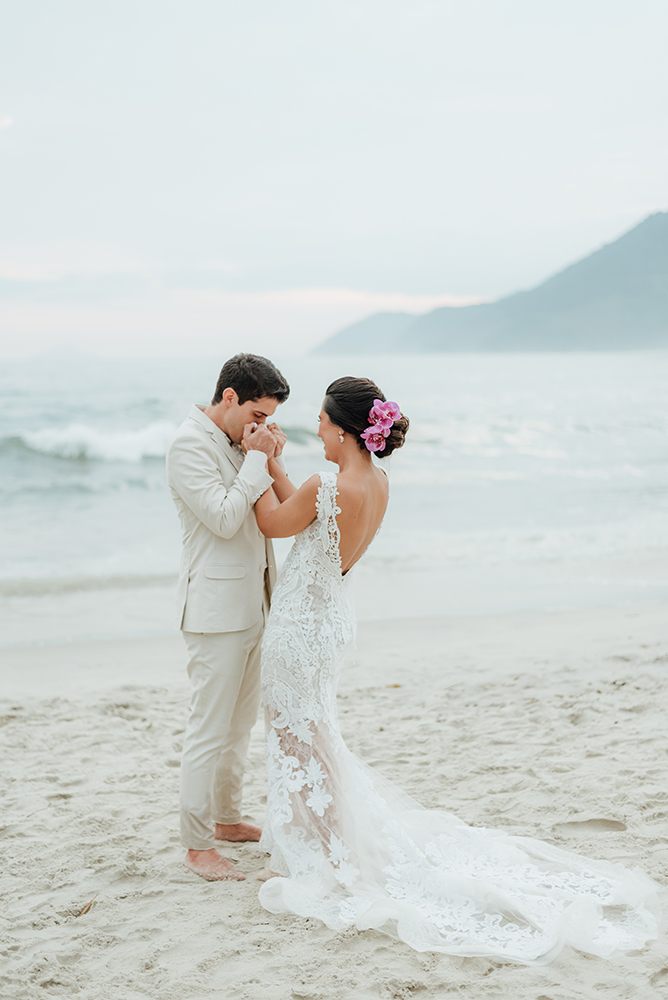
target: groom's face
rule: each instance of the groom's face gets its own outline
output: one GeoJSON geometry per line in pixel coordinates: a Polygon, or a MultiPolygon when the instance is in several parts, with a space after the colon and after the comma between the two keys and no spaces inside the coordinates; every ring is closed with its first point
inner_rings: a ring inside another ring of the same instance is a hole
{"type": "Polygon", "coordinates": [[[270,397],[264,397],[257,400],[249,400],[240,405],[236,393],[233,400],[230,404],[225,416],[225,430],[231,440],[237,444],[241,442],[245,426],[250,423],[265,424],[268,417],[273,415],[278,405],[278,401],[270,397]]]}

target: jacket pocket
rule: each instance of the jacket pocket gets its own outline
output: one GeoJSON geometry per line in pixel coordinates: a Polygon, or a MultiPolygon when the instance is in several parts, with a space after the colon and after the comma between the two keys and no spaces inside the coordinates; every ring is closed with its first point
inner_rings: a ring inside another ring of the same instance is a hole
{"type": "Polygon", "coordinates": [[[246,576],[246,569],[242,566],[205,566],[204,571],[205,577],[211,579],[240,579],[246,576]]]}

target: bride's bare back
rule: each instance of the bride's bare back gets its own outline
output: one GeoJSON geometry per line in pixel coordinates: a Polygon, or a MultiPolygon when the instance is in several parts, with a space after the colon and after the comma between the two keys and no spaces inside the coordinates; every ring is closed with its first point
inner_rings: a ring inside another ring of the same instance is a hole
{"type": "Polygon", "coordinates": [[[340,549],[342,573],[347,573],[363,554],[374,538],[382,522],[387,508],[388,498],[388,482],[386,474],[374,465],[369,465],[362,475],[357,469],[340,473],[337,478],[338,495],[337,502],[340,509],[337,519],[340,535],[340,549]]]}

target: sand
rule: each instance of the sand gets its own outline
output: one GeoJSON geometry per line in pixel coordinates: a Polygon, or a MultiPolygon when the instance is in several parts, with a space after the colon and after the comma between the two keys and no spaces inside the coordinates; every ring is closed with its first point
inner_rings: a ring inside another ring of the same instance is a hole
{"type": "MultiPolygon", "coordinates": [[[[220,847],[249,876],[245,882],[208,884],[184,870],[176,827],[179,756],[187,705],[183,646],[178,634],[63,642],[56,634],[39,646],[13,646],[0,651],[3,697],[0,714],[3,807],[1,823],[0,1000],[79,996],[92,1000],[199,1000],[213,997],[240,1000],[337,1000],[341,998],[560,1000],[611,998],[658,998],[668,993],[668,935],[641,952],[607,962],[569,952],[549,966],[534,969],[497,961],[419,954],[378,932],[332,932],[315,920],[270,915],[259,906],[256,874],[265,862],[255,845],[220,847]]],[[[343,673],[340,692],[341,722],[349,746],[428,806],[443,807],[474,823],[541,838],[580,852],[640,867],[668,886],[668,607],[640,605],[620,609],[362,622],[356,660],[343,673]]],[[[245,807],[248,818],[262,821],[265,791],[261,727],[257,726],[251,744],[245,807]]]]}

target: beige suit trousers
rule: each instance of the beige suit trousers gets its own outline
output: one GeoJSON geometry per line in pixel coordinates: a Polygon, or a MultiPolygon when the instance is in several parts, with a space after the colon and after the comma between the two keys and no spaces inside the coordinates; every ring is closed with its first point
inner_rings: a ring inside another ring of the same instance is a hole
{"type": "Polygon", "coordinates": [[[183,632],[189,655],[188,671],[192,690],[189,716],[184,741],[181,765],[180,802],[181,842],[187,849],[206,850],[214,847],[214,823],[233,824],[241,820],[242,783],[251,729],[256,722],[260,700],[260,648],[264,622],[263,613],[253,627],[240,631],[216,633],[183,632]]]}

